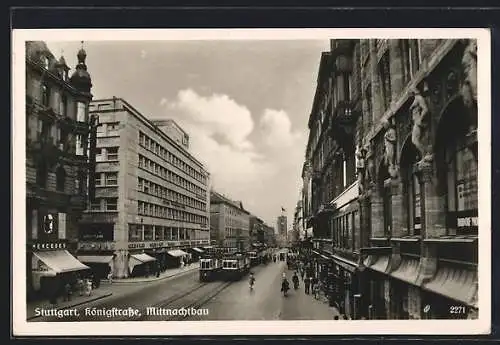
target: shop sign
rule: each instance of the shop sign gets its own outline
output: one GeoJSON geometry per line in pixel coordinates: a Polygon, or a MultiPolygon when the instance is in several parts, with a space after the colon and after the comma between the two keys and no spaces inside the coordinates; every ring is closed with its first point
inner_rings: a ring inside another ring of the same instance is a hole
{"type": "Polygon", "coordinates": [[[100,241],[102,242],[81,242],[78,244],[78,248],[84,250],[114,250],[115,248],[115,243],[113,242],[105,242],[100,241]]]}
{"type": "Polygon", "coordinates": [[[66,249],[66,243],[62,242],[38,242],[32,244],[32,249],[35,250],[49,250],[66,249]]]}
{"type": "Polygon", "coordinates": [[[460,217],[458,218],[457,219],[457,227],[460,228],[464,228],[477,227],[478,225],[478,221],[477,217],[460,217]]]}
{"type": "Polygon", "coordinates": [[[148,246],[150,248],[160,248],[164,246],[164,242],[150,242],[148,246]]]}
{"type": "Polygon", "coordinates": [[[137,242],[133,243],[129,243],[128,245],[128,249],[140,249],[145,248],[145,243],[143,242],[137,242]]]}

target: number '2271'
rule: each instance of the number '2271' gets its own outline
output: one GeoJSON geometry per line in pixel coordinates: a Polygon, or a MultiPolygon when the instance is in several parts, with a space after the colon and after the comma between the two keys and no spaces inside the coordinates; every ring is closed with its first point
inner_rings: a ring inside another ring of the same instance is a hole
{"type": "Polygon", "coordinates": [[[466,307],[464,306],[450,306],[449,313],[452,314],[465,314],[466,312],[466,307]]]}

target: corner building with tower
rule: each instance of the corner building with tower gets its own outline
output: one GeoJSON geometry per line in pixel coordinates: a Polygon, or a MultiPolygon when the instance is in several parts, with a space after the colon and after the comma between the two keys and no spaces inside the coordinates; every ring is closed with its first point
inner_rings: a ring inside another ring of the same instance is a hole
{"type": "Polygon", "coordinates": [[[478,198],[477,93],[477,46],[475,40],[441,39],[331,39],[331,50],[322,54],[315,97],[308,125],[310,130],[303,170],[304,229],[313,229],[312,258],[332,303],[352,319],[435,319],[476,318],[478,311],[478,198]]]}
{"type": "Polygon", "coordinates": [[[77,53],[78,63],[75,70],[72,74],[62,55],[58,60],[48,48],[45,42],[37,41],[28,41],[25,48],[26,84],[26,229],[27,249],[26,254],[27,300],[48,298],[53,301],[60,296],[63,285],[76,281],[76,273],[90,269],[75,258],[78,239],[78,223],[88,203],[89,193],[88,183],[91,158],[89,154],[92,144],[92,132],[96,130],[88,112],[88,105],[92,98],[91,90],[92,86],[91,78],[86,65],[86,53],[83,47],[77,53]]]}
{"type": "Polygon", "coordinates": [[[98,116],[99,122],[97,133],[95,179],[95,198],[80,223],[78,254],[81,261],[93,267],[97,274],[103,275],[110,270],[115,278],[123,278],[181,265],[182,261],[200,246],[208,246],[210,237],[209,220],[209,173],[204,167],[189,151],[189,136],[172,120],[150,120],[122,98],[112,98],[92,101],[89,112],[98,116]]]}

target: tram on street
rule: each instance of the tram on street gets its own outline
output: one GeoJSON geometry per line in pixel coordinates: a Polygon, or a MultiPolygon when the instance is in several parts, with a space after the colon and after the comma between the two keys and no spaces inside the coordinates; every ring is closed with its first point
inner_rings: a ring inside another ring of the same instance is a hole
{"type": "Polygon", "coordinates": [[[205,255],[200,257],[199,274],[199,278],[200,282],[214,281],[218,279],[222,270],[222,260],[223,259],[219,258],[215,253],[210,255],[205,255]]]}
{"type": "Polygon", "coordinates": [[[248,256],[244,253],[235,253],[226,255],[222,259],[222,264],[221,279],[228,281],[239,280],[249,272],[250,268],[250,260],[248,256]]]}
{"type": "Polygon", "coordinates": [[[247,252],[250,262],[250,266],[253,267],[259,265],[261,262],[261,258],[259,254],[258,250],[252,250],[248,252],[247,252]]]}

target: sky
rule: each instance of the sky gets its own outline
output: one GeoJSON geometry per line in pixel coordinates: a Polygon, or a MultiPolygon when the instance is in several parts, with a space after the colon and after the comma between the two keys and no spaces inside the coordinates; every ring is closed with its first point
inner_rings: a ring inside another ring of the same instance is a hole
{"type": "MultiPolygon", "coordinates": [[[[190,152],[205,165],[211,175],[211,184],[215,190],[234,200],[241,200],[246,209],[272,226],[276,226],[276,220],[284,206],[289,224],[293,221],[294,209],[300,197],[301,173],[308,133],[307,123],[312,105],[321,53],[329,49],[329,40],[253,40],[209,41],[86,41],[83,45],[87,53],[86,63],[92,79],[94,99],[115,97],[123,98],[148,118],[163,119],[172,118],[190,134],[190,152]]],[[[78,42],[47,42],[48,47],[58,59],[63,53],[72,74],[77,61],[76,55],[82,44],[78,42]]]]}

